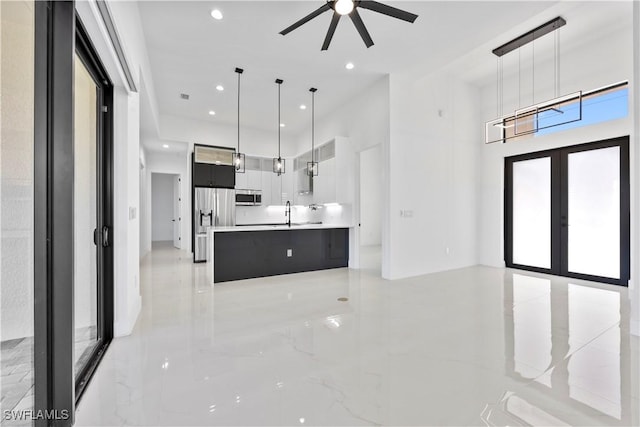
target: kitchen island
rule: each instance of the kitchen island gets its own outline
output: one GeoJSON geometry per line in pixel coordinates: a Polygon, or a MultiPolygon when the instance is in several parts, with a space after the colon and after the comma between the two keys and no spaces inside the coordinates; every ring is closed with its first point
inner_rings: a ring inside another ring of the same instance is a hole
{"type": "Polygon", "coordinates": [[[209,246],[207,264],[208,275],[213,283],[319,270],[344,267],[348,267],[349,251],[349,226],[321,224],[288,225],[259,225],[209,228],[209,246]]]}

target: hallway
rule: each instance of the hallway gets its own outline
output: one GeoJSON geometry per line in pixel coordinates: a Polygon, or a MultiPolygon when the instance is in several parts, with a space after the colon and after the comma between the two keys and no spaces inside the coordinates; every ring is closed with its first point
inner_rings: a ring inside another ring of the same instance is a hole
{"type": "Polygon", "coordinates": [[[156,245],[141,265],[143,309],[132,336],[115,338],[78,406],[76,425],[480,425],[627,425],[639,423],[638,337],[629,336],[626,288],[493,268],[474,267],[391,282],[365,271],[341,269],[208,285],[204,265],[192,264],[190,254],[165,245],[156,245]]]}

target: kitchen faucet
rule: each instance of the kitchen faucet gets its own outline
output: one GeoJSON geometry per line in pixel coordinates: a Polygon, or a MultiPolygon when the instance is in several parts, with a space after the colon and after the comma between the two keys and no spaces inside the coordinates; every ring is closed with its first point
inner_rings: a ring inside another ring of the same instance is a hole
{"type": "Polygon", "coordinates": [[[287,220],[287,224],[290,229],[291,225],[291,206],[290,201],[287,201],[286,204],[285,211],[285,215],[288,219],[287,220]]]}

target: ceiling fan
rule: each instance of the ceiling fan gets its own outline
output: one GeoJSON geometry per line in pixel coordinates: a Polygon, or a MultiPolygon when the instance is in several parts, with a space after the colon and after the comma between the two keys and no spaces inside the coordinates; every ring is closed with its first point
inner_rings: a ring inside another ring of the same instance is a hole
{"type": "Polygon", "coordinates": [[[360,8],[366,9],[412,23],[417,19],[418,15],[413,14],[394,7],[389,6],[379,2],[371,0],[326,0],[325,4],[316,10],[280,32],[280,34],[285,35],[327,11],[333,10],[333,16],[326,36],[322,48],[323,51],[328,49],[341,16],[348,15],[362,38],[367,48],[371,47],[374,43],[365,26],[357,9],[360,8]]]}

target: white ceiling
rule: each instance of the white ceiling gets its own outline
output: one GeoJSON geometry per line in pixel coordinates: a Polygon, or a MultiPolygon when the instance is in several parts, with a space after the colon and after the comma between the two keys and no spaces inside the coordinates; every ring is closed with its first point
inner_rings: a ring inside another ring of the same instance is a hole
{"type": "Polygon", "coordinates": [[[420,15],[413,25],[364,9],[360,13],[376,45],[367,50],[348,17],[341,19],[329,51],[320,51],[332,14],[327,12],[286,36],[277,33],[323,4],[323,0],[297,1],[145,1],[139,3],[160,113],[235,125],[237,118],[237,76],[233,69],[240,67],[245,69],[242,79],[242,125],[253,128],[275,130],[277,125],[277,86],[274,82],[276,78],[282,78],[282,120],[286,125],[284,132],[299,133],[309,124],[311,109],[301,110],[298,106],[310,103],[309,87],[319,88],[316,98],[316,115],[320,117],[361,91],[384,75],[419,65],[429,68],[440,67],[471,51],[557,3],[541,1],[385,1],[392,5],[420,15]],[[224,19],[216,22],[209,14],[214,7],[224,12],[224,19]],[[355,70],[347,71],[343,65],[350,61],[356,65],[355,70]],[[180,93],[189,93],[190,101],[180,100],[180,93]],[[218,92],[215,88],[219,83],[225,87],[225,92],[218,92]],[[216,110],[214,118],[208,115],[209,110],[216,110]]]}

